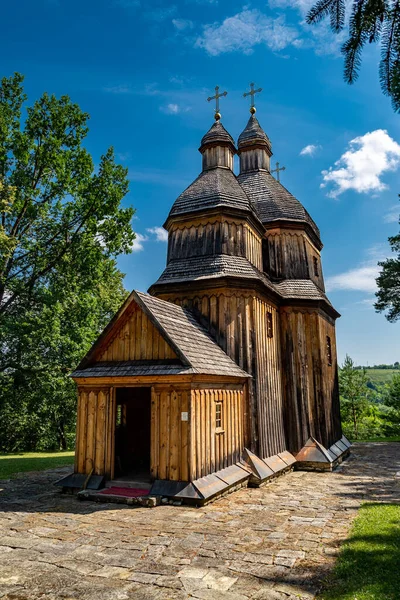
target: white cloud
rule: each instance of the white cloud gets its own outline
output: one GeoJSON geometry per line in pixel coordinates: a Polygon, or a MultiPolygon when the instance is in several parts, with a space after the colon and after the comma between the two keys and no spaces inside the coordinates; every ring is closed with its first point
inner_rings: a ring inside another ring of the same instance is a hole
{"type": "Polygon", "coordinates": [[[395,223],[399,222],[399,218],[400,218],[399,214],[400,210],[400,206],[398,205],[393,205],[389,210],[384,216],[383,219],[385,223],[395,223]]]}
{"type": "Polygon", "coordinates": [[[136,236],[131,248],[133,252],[139,252],[144,250],[144,248],[143,243],[147,241],[148,241],[148,237],[143,235],[139,233],[135,233],[136,236]]]}
{"type": "Polygon", "coordinates": [[[310,144],[306,146],[300,151],[300,155],[303,156],[313,156],[316,152],[317,150],[321,148],[321,146],[312,144],[310,144]]]}
{"type": "Polygon", "coordinates": [[[232,51],[241,51],[246,54],[252,54],[254,45],[263,44],[275,51],[281,50],[290,45],[297,46],[301,44],[297,30],[285,24],[284,16],[273,18],[264,14],[256,9],[244,9],[243,11],[219,23],[217,22],[204,26],[202,35],[195,40],[195,47],[204,48],[209,55],[213,56],[232,51]]]}
{"type": "Polygon", "coordinates": [[[160,110],[165,113],[168,114],[178,114],[179,110],[179,105],[175,103],[170,103],[168,104],[160,107],[160,110]]]}
{"type": "Polygon", "coordinates": [[[156,236],[156,241],[161,242],[167,242],[168,240],[168,232],[162,227],[157,226],[152,228],[147,228],[146,231],[156,236]]]}
{"type": "MultiPolygon", "coordinates": [[[[340,290],[365,292],[369,294],[373,294],[377,291],[376,278],[380,275],[381,268],[377,263],[383,261],[387,256],[386,246],[382,244],[374,246],[366,251],[367,258],[359,265],[344,272],[327,278],[326,281],[326,288],[327,292],[340,290]]],[[[364,304],[368,303],[370,299],[366,297],[364,304]]]]}
{"type": "Polygon", "coordinates": [[[379,129],[355,138],[350,141],[348,150],[335,163],[334,167],[322,171],[323,179],[322,188],[331,183],[335,186],[327,195],[334,198],[348,190],[354,190],[359,193],[376,192],[382,191],[387,187],[380,179],[381,175],[388,171],[394,171],[400,166],[400,145],[389,136],[386,130],[379,129]]]}
{"type": "MultiPolygon", "coordinates": [[[[330,27],[329,17],[319,23],[311,25],[308,25],[305,20],[306,15],[315,3],[315,0],[269,0],[268,4],[271,8],[286,9],[288,8],[296,11],[300,15],[302,19],[299,23],[306,39],[303,45],[305,47],[312,47],[317,55],[340,55],[340,49],[347,36],[346,26],[343,31],[338,34],[333,33],[330,27]]],[[[350,6],[347,7],[347,15],[350,15],[350,6]]],[[[346,0],[346,4],[350,5],[350,0],[346,0]]]]}
{"type": "Polygon", "coordinates": [[[118,84],[118,85],[106,87],[103,88],[103,91],[108,93],[117,94],[133,94],[132,90],[129,85],[123,84],[118,84]]]}
{"type": "Polygon", "coordinates": [[[194,25],[192,21],[191,20],[176,18],[178,19],[172,19],[172,22],[175,28],[179,31],[184,31],[190,29],[192,29],[194,25]]]}

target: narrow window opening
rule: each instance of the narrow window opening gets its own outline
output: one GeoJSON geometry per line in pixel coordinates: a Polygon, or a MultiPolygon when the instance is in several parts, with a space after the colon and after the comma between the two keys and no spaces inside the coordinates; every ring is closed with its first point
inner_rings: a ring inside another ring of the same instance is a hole
{"type": "Polygon", "coordinates": [[[314,271],[314,275],[317,277],[319,277],[319,268],[318,259],[315,255],[313,258],[314,271]]]}
{"type": "Polygon", "coordinates": [[[268,311],[267,314],[267,336],[268,338],[272,338],[273,336],[273,317],[272,313],[268,311]]]}
{"type": "Polygon", "coordinates": [[[327,357],[328,365],[331,366],[332,364],[332,354],[331,339],[328,335],[326,338],[327,346],[327,357]]]}
{"type": "Polygon", "coordinates": [[[215,407],[216,409],[216,415],[215,422],[217,431],[222,429],[223,428],[222,413],[222,403],[216,403],[215,407]]]}

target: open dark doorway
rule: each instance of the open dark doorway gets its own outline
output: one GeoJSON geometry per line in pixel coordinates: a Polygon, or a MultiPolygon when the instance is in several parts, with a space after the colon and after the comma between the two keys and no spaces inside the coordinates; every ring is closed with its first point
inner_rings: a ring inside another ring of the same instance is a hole
{"type": "Polygon", "coordinates": [[[118,479],[150,481],[150,441],[151,423],[151,387],[139,387],[137,388],[116,388],[116,403],[117,407],[115,441],[115,472],[114,477],[118,479]]]}

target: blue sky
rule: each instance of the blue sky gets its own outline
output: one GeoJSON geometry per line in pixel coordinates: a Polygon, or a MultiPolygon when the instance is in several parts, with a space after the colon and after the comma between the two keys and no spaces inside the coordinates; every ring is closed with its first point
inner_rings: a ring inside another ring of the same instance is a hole
{"type": "Polygon", "coordinates": [[[202,163],[197,149],[202,136],[213,122],[213,109],[206,101],[216,84],[229,93],[221,102],[222,123],[236,139],[248,120],[248,102],[242,98],[251,81],[264,90],[257,98],[257,117],[273,143],[273,160],[287,166],[281,181],[305,205],[322,231],[324,272],[331,301],[342,315],[337,325],[340,361],[348,352],[359,365],[400,360],[400,323],[390,325],[382,314],[376,314],[372,307],[377,260],[389,255],[388,236],[398,233],[400,145],[400,117],[393,113],[389,100],[380,93],[377,69],[378,49],[367,48],[358,82],[350,87],[342,81],[341,38],[330,33],[326,25],[308,27],[303,20],[312,0],[274,0],[248,3],[220,0],[183,0],[175,3],[135,0],[19,0],[2,5],[3,26],[0,76],[23,72],[30,102],[44,91],[58,95],[67,94],[90,114],[90,132],[85,144],[96,160],[112,144],[121,163],[129,168],[131,191],[125,202],[137,208],[134,228],[140,235],[134,252],[118,261],[126,274],[125,287],[146,290],[157,278],[165,265],[166,244],[159,231],[175,198],[198,174],[202,163]]]}

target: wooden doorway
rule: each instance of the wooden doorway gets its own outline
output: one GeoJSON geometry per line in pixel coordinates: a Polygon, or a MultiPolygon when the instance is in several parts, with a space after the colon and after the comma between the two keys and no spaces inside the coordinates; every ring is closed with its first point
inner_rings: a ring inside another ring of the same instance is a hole
{"type": "Polygon", "coordinates": [[[130,481],[136,480],[150,481],[150,447],[151,425],[151,387],[146,387],[116,388],[116,417],[115,440],[115,464],[114,479],[130,481]]]}

